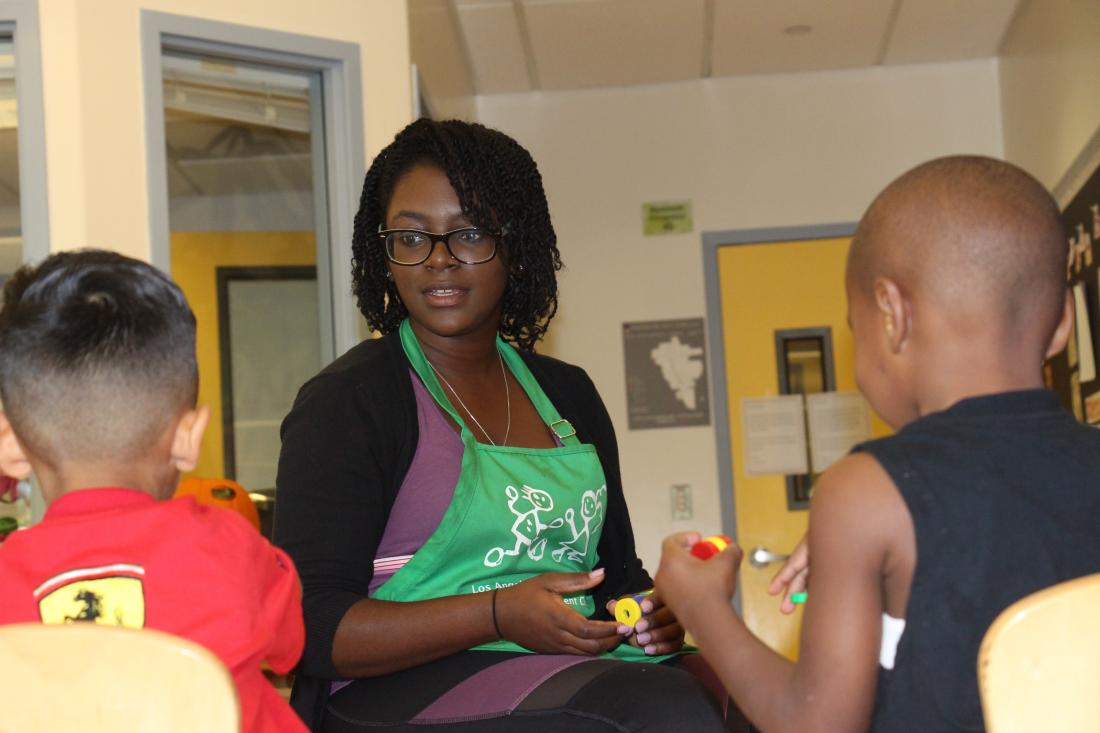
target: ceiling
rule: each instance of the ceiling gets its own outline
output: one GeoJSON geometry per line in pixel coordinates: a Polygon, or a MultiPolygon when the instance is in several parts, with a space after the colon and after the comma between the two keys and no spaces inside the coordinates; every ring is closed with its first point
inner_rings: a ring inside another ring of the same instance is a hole
{"type": "Polygon", "coordinates": [[[411,51],[429,98],[649,84],[718,77],[949,61],[994,57],[1021,0],[409,0],[411,51]]]}

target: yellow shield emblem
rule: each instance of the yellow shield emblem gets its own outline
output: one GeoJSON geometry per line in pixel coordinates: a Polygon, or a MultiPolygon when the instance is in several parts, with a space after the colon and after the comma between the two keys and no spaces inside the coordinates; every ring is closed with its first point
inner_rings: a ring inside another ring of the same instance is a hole
{"type": "Polygon", "coordinates": [[[144,570],[138,566],[120,565],[103,568],[91,568],[63,573],[41,585],[36,591],[40,616],[43,623],[54,624],[85,622],[134,628],[143,628],[145,621],[145,605],[142,578],[144,570]]]}

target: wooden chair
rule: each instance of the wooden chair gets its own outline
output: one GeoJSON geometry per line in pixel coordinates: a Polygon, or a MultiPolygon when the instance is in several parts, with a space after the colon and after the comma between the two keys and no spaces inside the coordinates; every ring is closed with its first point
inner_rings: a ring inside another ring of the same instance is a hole
{"type": "Polygon", "coordinates": [[[984,636],[978,659],[979,686],[985,723],[989,733],[1033,733],[1037,731],[1100,731],[1100,610],[1100,573],[1061,583],[1028,596],[1010,606],[998,616],[984,636]]]}
{"type": "Polygon", "coordinates": [[[138,630],[85,623],[46,625],[36,623],[0,626],[0,696],[5,702],[0,713],[0,732],[41,733],[69,730],[85,733],[136,731],[193,733],[237,733],[241,723],[235,683],[228,670],[212,652],[189,640],[149,629],[138,630]]]}

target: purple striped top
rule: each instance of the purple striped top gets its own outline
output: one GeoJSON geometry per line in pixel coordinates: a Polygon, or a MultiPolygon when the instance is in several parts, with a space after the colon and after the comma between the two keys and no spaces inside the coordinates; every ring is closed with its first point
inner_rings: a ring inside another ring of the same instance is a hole
{"type": "Polygon", "coordinates": [[[417,374],[411,373],[416,400],[419,438],[413,459],[396,497],[374,560],[374,573],[368,589],[371,594],[403,566],[414,553],[421,548],[438,526],[453,498],[460,472],[464,447],[460,436],[448,422],[417,374]]]}

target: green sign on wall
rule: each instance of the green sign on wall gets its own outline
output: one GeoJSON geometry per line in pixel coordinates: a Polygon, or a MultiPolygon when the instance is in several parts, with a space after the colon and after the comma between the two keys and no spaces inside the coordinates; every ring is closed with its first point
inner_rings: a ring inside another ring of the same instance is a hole
{"type": "Polygon", "coordinates": [[[693,222],[690,200],[681,202],[655,203],[646,203],[642,204],[643,212],[643,230],[645,235],[651,235],[681,233],[690,233],[693,229],[693,222]]]}

